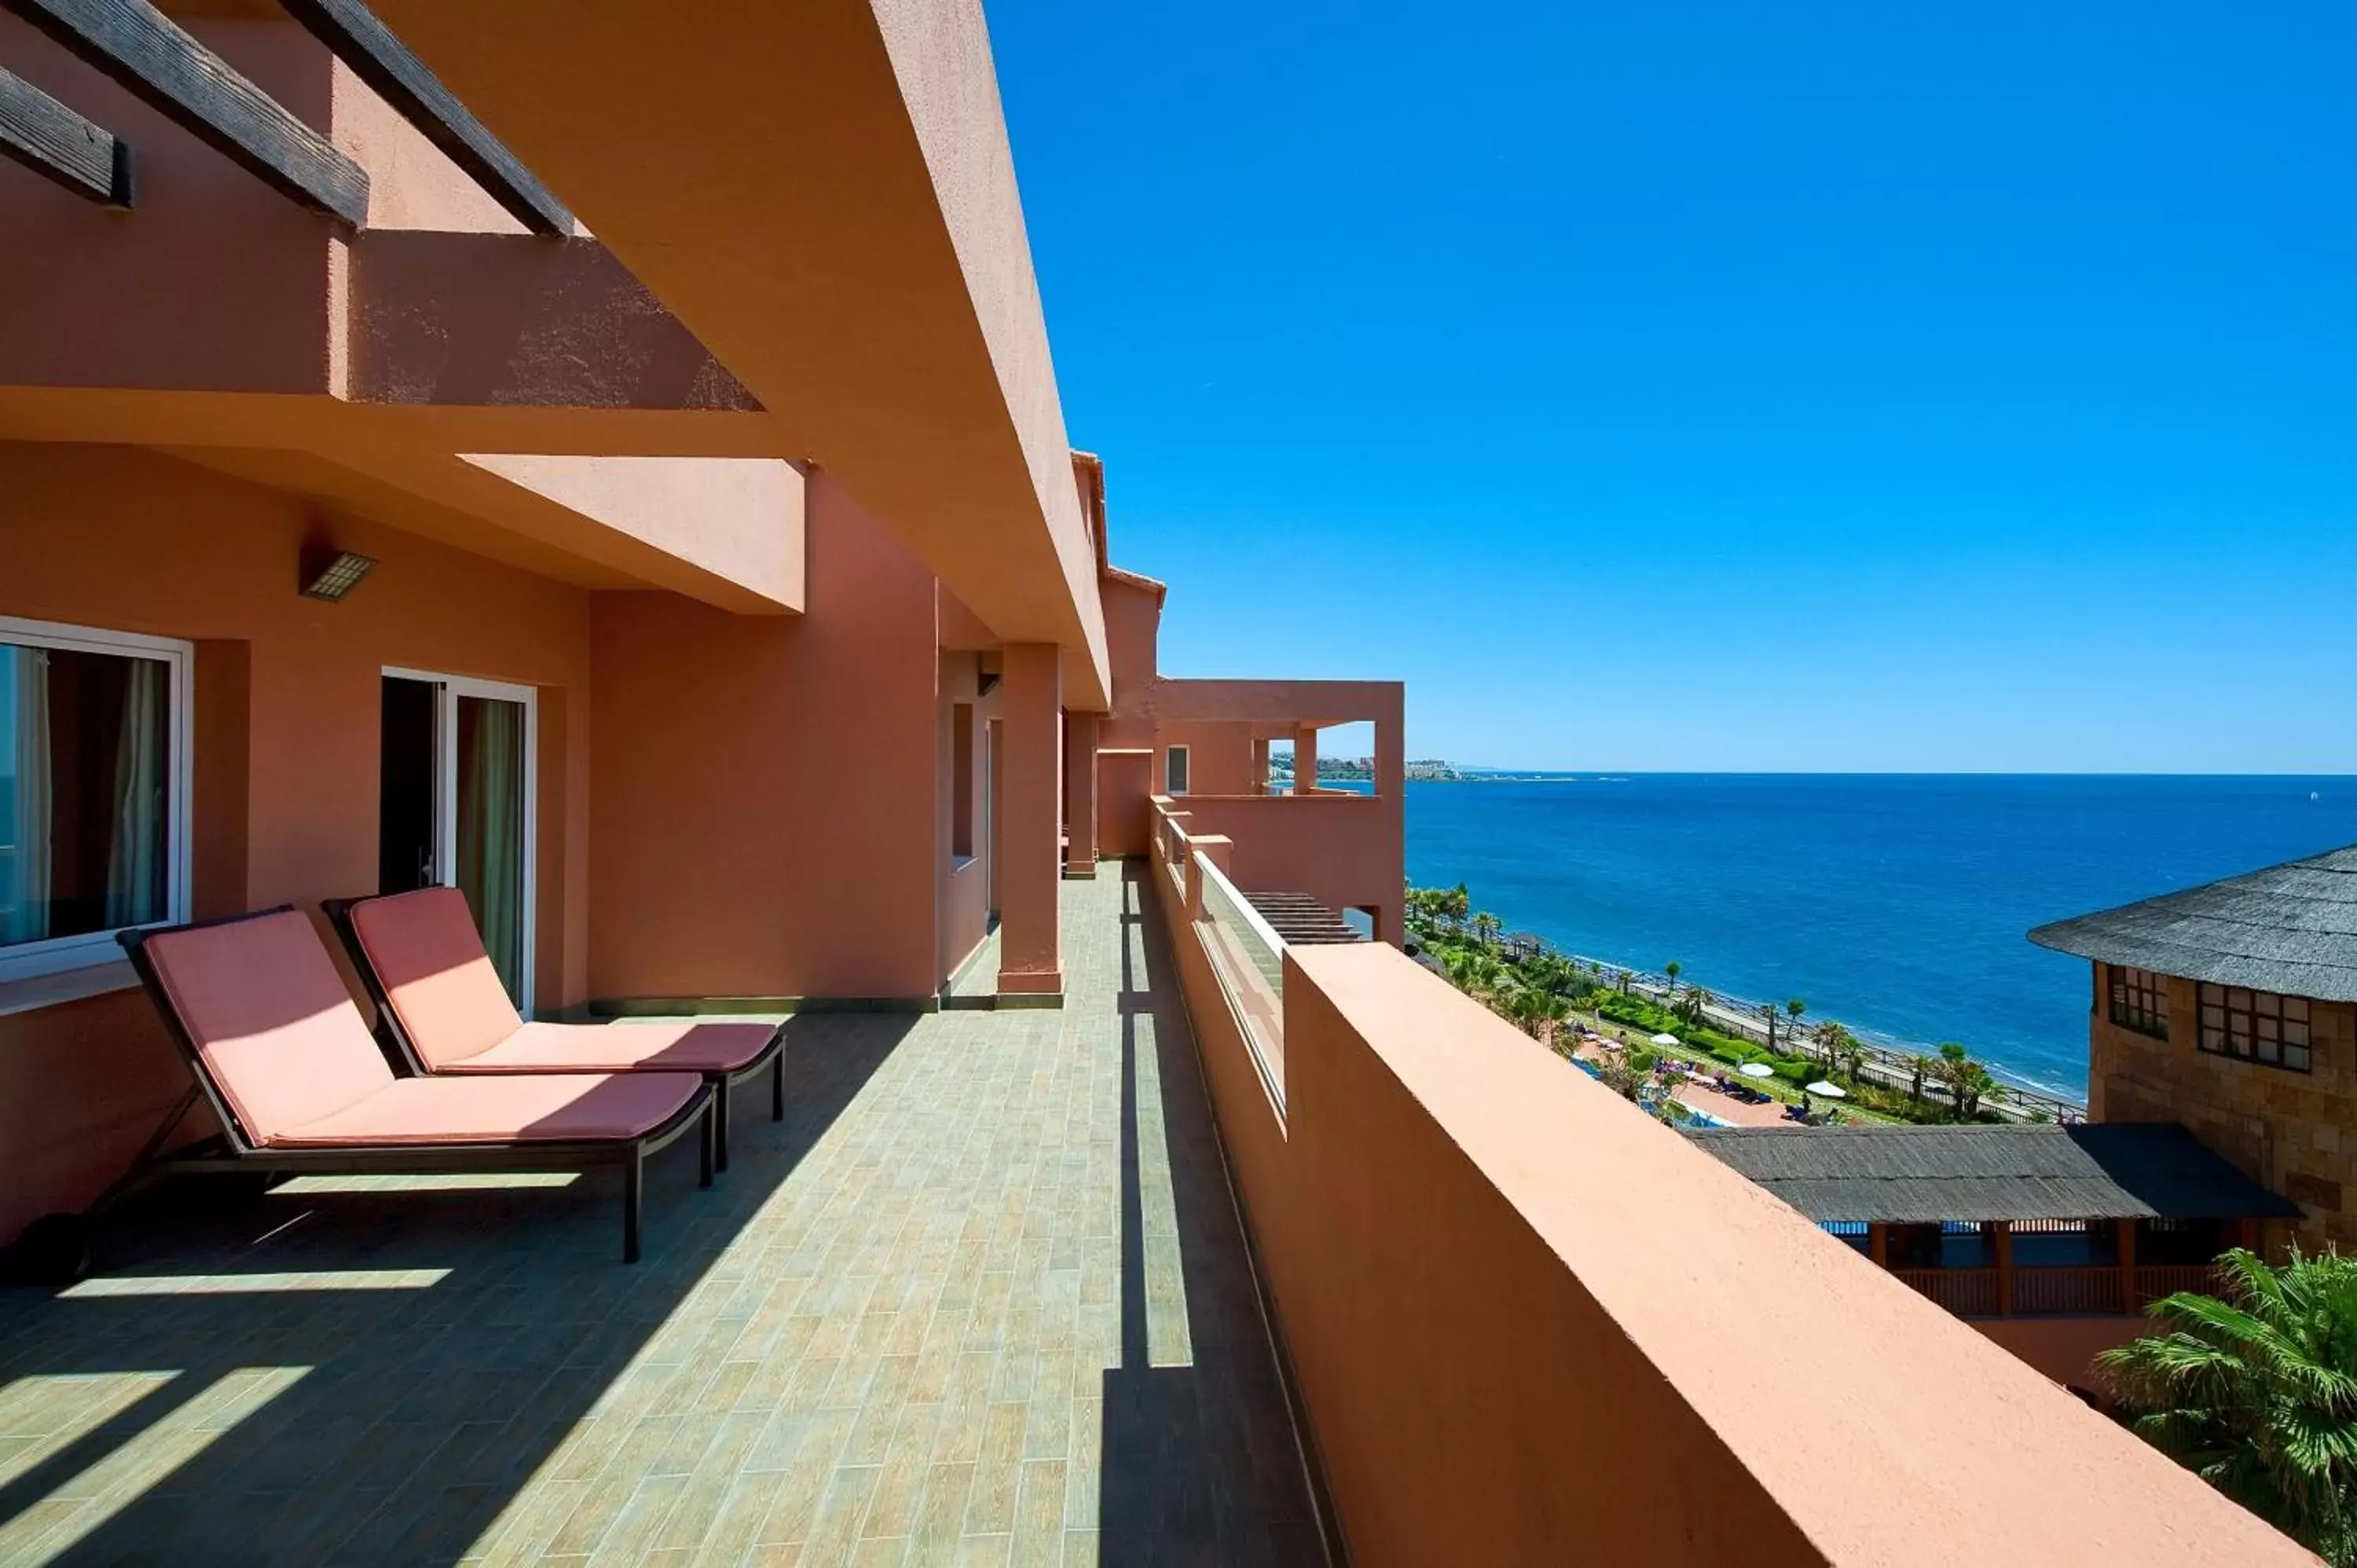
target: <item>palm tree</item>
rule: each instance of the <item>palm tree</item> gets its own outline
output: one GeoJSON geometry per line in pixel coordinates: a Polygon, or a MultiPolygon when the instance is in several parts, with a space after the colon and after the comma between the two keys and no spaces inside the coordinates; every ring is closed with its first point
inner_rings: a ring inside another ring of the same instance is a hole
{"type": "Polygon", "coordinates": [[[2331,1251],[2309,1258],[2295,1246],[2279,1270],[2246,1250],[2231,1250],[2218,1260],[2223,1297],[2190,1292],[2169,1295],[2148,1308],[2158,1332],[2103,1354],[2097,1360],[2135,1431],[2229,1496],[2343,1568],[2357,1563],[2357,1262],[2331,1251]]]}
{"type": "Polygon", "coordinates": [[[1484,994],[1495,982],[1498,967],[1493,960],[1479,950],[1453,949],[1442,954],[1442,961],[1452,983],[1464,991],[1478,997],[1484,994]]]}
{"type": "Polygon", "coordinates": [[[1912,1101],[1918,1102],[1921,1101],[1923,1086],[1928,1075],[1936,1078],[1941,1067],[1940,1058],[1921,1053],[1912,1053],[1904,1058],[1904,1064],[1910,1076],[1910,1096],[1912,1101]]]}
{"type": "Polygon", "coordinates": [[[1532,1009],[1535,1033],[1543,1044],[1552,1049],[1556,1048],[1557,1033],[1571,1013],[1571,1004],[1566,996],[1553,992],[1534,993],[1532,1009]]]}
{"type": "Polygon", "coordinates": [[[1940,1060],[1936,1072],[1941,1080],[1952,1091],[1955,1118],[1960,1121],[1970,1120],[1977,1114],[1980,1098],[1996,1081],[1983,1065],[1972,1059],[1962,1043],[1943,1042],[1938,1047],[1940,1060]]]}
{"type": "Polygon", "coordinates": [[[1484,948],[1494,946],[1502,926],[1496,917],[1486,911],[1475,915],[1472,919],[1473,934],[1476,941],[1484,948]]]}
{"type": "Polygon", "coordinates": [[[1672,960],[1664,967],[1664,973],[1670,984],[1671,991],[1674,992],[1677,981],[1682,971],[1682,967],[1679,961],[1672,960]]]}
{"type": "Polygon", "coordinates": [[[1632,1102],[1638,1102],[1646,1076],[1638,1070],[1630,1060],[1631,1052],[1621,1051],[1608,1054],[1599,1064],[1600,1081],[1623,1098],[1632,1102]]]}
{"type": "Polygon", "coordinates": [[[1976,1120],[1984,1096],[1993,1099],[1998,1098],[2001,1086],[1986,1066],[1976,1061],[1965,1063],[1963,1116],[1967,1120],[1976,1120]]]}
{"type": "Polygon", "coordinates": [[[1775,1047],[1778,1014],[1773,1003],[1761,1004],[1759,1010],[1765,1021],[1767,1035],[1767,1048],[1772,1053],[1775,1047]]]}

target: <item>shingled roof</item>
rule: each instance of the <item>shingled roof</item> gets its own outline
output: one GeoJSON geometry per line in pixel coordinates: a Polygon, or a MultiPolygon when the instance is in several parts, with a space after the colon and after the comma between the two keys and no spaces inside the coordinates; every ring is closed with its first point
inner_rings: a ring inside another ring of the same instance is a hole
{"type": "Polygon", "coordinates": [[[2082,957],[2175,976],[2330,1001],[2357,1001],[2357,845],[2038,928],[2028,934],[2031,942],[2082,957]]]}
{"type": "Polygon", "coordinates": [[[2050,1219],[2299,1218],[2299,1208],[2251,1180],[2176,1123],[2099,1123],[2074,1125],[1712,1129],[1689,1132],[1693,1142],[1814,1220],[1900,1223],[2050,1219]]]}

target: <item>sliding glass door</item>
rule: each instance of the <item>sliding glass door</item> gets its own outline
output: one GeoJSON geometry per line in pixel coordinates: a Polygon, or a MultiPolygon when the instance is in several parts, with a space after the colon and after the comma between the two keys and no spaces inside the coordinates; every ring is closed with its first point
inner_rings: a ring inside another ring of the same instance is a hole
{"type": "Polygon", "coordinates": [[[457,886],[466,898],[497,972],[521,1012],[531,1013],[533,924],[536,706],[532,688],[455,677],[391,671],[385,674],[380,832],[380,883],[385,892],[435,885],[457,886]]]}

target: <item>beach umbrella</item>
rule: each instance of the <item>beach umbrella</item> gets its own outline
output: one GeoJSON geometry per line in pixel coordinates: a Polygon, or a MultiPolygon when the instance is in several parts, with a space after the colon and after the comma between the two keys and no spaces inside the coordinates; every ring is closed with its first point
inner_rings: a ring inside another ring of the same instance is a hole
{"type": "Polygon", "coordinates": [[[1655,1047],[1674,1047],[1680,1044],[1679,1038],[1673,1034],[1663,1032],[1652,1036],[1650,1043],[1655,1047]]]}
{"type": "Polygon", "coordinates": [[[1742,1065],[1738,1069],[1743,1076],[1757,1079],[1763,1079],[1775,1076],[1775,1069],[1767,1063],[1753,1061],[1742,1065]]]}
{"type": "Polygon", "coordinates": [[[1829,1099],[1837,1100],[1846,1098],[1846,1090],[1827,1080],[1820,1079],[1806,1086],[1807,1092],[1829,1099]]]}

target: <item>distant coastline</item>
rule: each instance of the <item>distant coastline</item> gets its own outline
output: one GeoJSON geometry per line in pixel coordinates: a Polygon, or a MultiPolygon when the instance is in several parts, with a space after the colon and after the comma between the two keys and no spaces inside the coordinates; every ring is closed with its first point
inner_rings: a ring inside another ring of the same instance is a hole
{"type": "Polygon", "coordinates": [[[2025,933],[2042,923],[2357,842],[2357,779],[2320,777],[1810,775],[1512,773],[1453,765],[1458,779],[1412,785],[1407,802],[1407,880],[1421,887],[1467,885],[1509,931],[1535,933],[1561,953],[1652,975],[1673,959],[1723,999],[1806,998],[1810,1017],[1841,1019],[1865,1042],[1901,1055],[1955,1039],[2010,1084],[2077,1103],[2084,1095],[2090,980],[2085,963],[2031,946],[2025,933]]]}
{"type": "MultiPolygon", "coordinates": [[[[1609,775],[1581,775],[1566,771],[1500,769],[1460,765],[1438,758],[1410,758],[1404,763],[1405,779],[1412,782],[1454,782],[1475,783],[1588,781],[1605,783],[1626,783],[1626,777],[1609,775]]],[[[1319,757],[1317,775],[1319,784],[1372,782],[1375,759],[1368,757],[1319,757]]],[[[1293,763],[1289,755],[1276,754],[1270,758],[1271,781],[1292,784],[1293,763]]]]}

